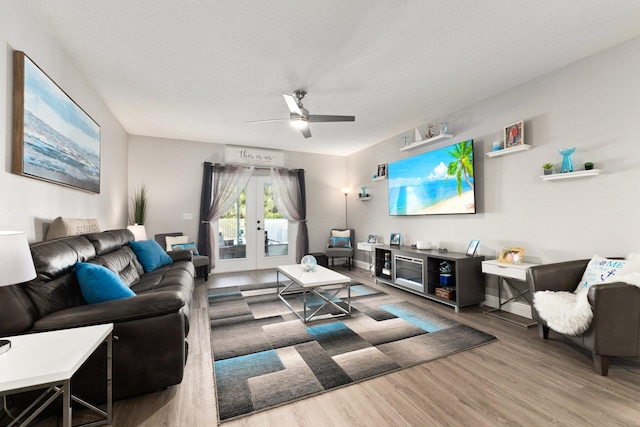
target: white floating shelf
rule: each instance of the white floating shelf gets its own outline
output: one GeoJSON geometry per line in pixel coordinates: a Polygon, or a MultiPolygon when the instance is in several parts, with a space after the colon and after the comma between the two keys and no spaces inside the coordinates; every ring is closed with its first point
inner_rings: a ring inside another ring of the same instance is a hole
{"type": "Polygon", "coordinates": [[[400,151],[404,151],[411,150],[423,145],[435,142],[441,140],[445,139],[449,139],[453,137],[453,134],[441,134],[431,138],[420,141],[418,141],[411,143],[404,147],[400,148],[400,151]]]}
{"type": "Polygon", "coordinates": [[[545,181],[563,180],[570,179],[584,178],[594,176],[600,175],[601,170],[597,169],[591,169],[593,170],[574,171],[576,172],[559,173],[548,175],[539,176],[541,179],[545,181]]]}
{"type": "Polygon", "coordinates": [[[362,201],[366,201],[371,199],[371,196],[367,196],[365,197],[358,197],[358,200],[362,201]]]}
{"type": "Polygon", "coordinates": [[[526,144],[523,144],[503,149],[486,153],[487,157],[497,157],[523,151],[528,151],[531,147],[531,145],[526,144]]]}
{"type": "Polygon", "coordinates": [[[384,177],[380,177],[372,178],[372,181],[378,181],[386,179],[386,176],[382,176],[384,177]]]}

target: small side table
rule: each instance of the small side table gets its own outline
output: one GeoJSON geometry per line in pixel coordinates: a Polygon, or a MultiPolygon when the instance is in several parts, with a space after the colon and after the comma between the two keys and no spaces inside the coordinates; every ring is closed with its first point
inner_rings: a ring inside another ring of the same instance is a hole
{"type": "Polygon", "coordinates": [[[110,425],[112,421],[112,338],[113,324],[106,324],[7,337],[11,342],[11,349],[0,356],[0,396],[26,391],[47,388],[45,392],[11,422],[9,426],[26,426],[61,394],[63,398],[63,427],[72,427],[72,414],[71,399],[104,417],[103,419],[81,425],[85,426],[110,425]],[[71,394],[71,378],[102,342],[106,342],[107,352],[107,362],[106,377],[107,396],[106,411],[105,411],[71,394]]]}
{"type": "Polygon", "coordinates": [[[376,246],[380,246],[383,244],[379,243],[359,242],[357,244],[357,249],[368,252],[370,277],[374,277],[373,267],[374,263],[374,255],[376,246]]]}
{"type": "Polygon", "coordinates": [[[528,328],[537,324],[534,320],[503,311],[503,306],[519,297],[524,298],[531,306],[532,302],[528,286],[523,290],[519,290],[510,283],[509,280],[514,280],[522,282],[526,282],[527,269],[532,266],[538,265],[533,263],[511,264],[501,263],[496,260],[482,261],[482,272],[486,274],[494,275],[499,277],[498,292],[498,307],[485,311],[485,314],[528,328]],[[501,293],[502,283],[504,283],[513,291],[513,296],[502,302],[501,293]]]}

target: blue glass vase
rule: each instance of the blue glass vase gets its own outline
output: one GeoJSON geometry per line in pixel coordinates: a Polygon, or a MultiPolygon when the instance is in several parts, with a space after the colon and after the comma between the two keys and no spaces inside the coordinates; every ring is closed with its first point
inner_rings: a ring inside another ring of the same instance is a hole
{"type": "Polygon", "coordinates": [[[575,147],[571,147],[573,148],[563,148],[559,149],[559,153],[564,156],[563,157],[561,168],[561,173],[564,173],[573,172],[572,160],[571,159],[571,154],[575,152],[575,147]]]}

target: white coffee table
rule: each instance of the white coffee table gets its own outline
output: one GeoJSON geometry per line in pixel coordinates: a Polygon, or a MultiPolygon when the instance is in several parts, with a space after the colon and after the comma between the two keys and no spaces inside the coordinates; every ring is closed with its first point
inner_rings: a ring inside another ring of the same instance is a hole
{"type": "Polygon", "coordinates": [[[110,425],[112,421],[112,339],[113,323],[8,337],[11,342],[11,349],[0,356],[0,395],[6,395],[35,389],[48,388],[43,394],[11,422],[9,426],[26,426],[44,409],[61,394],[63,398],[63,427],[72,427],[72,414],[71,399],[79,403],[104,417],[104,419],[84,424],[82,426],[110,425]],[[106,372],[107,402],[106,412],[71,394],[71,378],[102,342],[107,342],[107,368],[106,372]]]}
{"type": "Polygon", "coordinates": [[[343,275],[322,266],[316,266],[313,272],[305,272],[300,264],[277,266],[277,289],[279,298],[304,322],[306,323],[314,317],[328,304],[336,308],[344,315],[349,315],[351,312],[350,288],[351,280],[348,276],[343,275]],[[303,314],[301,317],[296,310],[286,301],[285,295],[300,294],[301,292],[303,296],[303,314]],[[314,294],[324,301],[322,305],[307,317],[308,304],[307,297],[308,293],[314,294]],[[348,292],[347,310],[340,306],[332,300],[345,287],[348,292]],[[280,273],[292,281],[286,285],[280,291],[280,273]],[[328,298],[319,291],[321,289],[329,289],[334,292],[328,298]],[[336,284],[341,286],[336,288],[336,284]]]}

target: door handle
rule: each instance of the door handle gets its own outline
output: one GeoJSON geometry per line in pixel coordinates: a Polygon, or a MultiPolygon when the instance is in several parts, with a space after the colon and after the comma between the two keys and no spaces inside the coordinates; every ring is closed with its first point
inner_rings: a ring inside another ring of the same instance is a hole
{"type": "Polygon", "coordinates": [[[257,227],[257,230],[261,230],[261,227],[257,227]]]}

